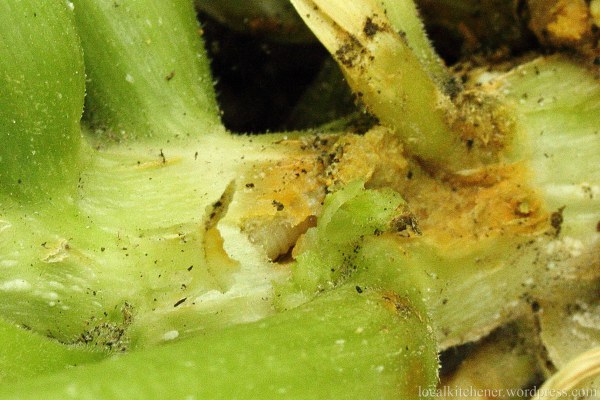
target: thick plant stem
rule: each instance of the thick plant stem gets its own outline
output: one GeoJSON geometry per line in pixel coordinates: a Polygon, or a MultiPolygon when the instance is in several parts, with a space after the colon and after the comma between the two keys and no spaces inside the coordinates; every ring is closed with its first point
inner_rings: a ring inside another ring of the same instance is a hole
{"type": "MultiPolygon", "coordinates": [[[[305,158],[307,162],[317,157],[310,152],[303,153],[299,143],[281,143],[282,136],[265,135],[255,138],[212,134],[200,138],[192,145],[164,147],[161,154],[149,152],[145,144],[112,147],[108,150],[95,152],[94,157],[82,171],[75,204],[50,204],[38,207],[27,217],[17,201],[1,202],[0,214],[0,313],[4,318],[65,343],[88,342],[113,349],[140,347],[165,340],[164,333],[176,330],[181,332],[179,338],[232,324],[262,318],[273,313],[271,302],[271,283],[281,275],[264,256],[253,264],[246,256],[243,267],[221,265],[219,257],[207,255],[206,223],[230,182],[244,174],[253,175],[250,166],[264,170],[277,163],[305,158]],[[183,297],[187,302],[177,307],[172,306],[183,297]]],[[[264,207],[257,206],[258,199],[251,196],[241,208],[274,210],[269,196],[264,207]]],[[[259,188],[260,180],[249,177],[259,188]]],[[[239,223],[240,217],[231,224],[239,223]]]]}
{"type": "MultiPolygon", "coordinates": [[[[454,106],[434,76],[440,75],[438,61],[429,62],[430,71],[422,62],[430,57],[431,51],[425,38],[412,44],[409,37],[398,33],[399,28],[392,25],[386,16],[386,12],[376,1],[360,1],[349,4],[340,0],[331,1],[317,0],[294,0],[293,4],[309,26],[340,64],[350,85],[359,98],[384,124],[395,128],[412,154],[432,164],[449,169],[459,169],[469,157],[467,148],[450,127],[451,115],[455,113],[454,106]],[[426,47],[417,53],[412,47],[419,42],[426,47]]],[[[407,7],[410,22],[415,20],[414,7],[407,7]]],[[[418,29],[410,29],[412,38],[420,38],[418,29]]],[[[401,19],[395,16],[397,22],[401,19]]]]}
{"type": "Polygon", "coordinates": [[[75,0],[76,23],[84,48],[87,77],[87,87],[86,114],[93,126],[110,138],[121,140],[129,139],[163,143],[177,138],[196,137],[210,131],[222,130],[207,58],[204,49],[191,0],[162,1],[158,0],[117,1],[75,0]]]}
{"type": "Polygon", "coordinates": [[[42,200],[47,200],[62,189],[75,187],[80,143],[79,120],[83,109],[84,87],[83,58],[79,41],[73,25],[71,12],[64,1],[35,2],[8,0],[0,3],[0,101],[0,132],[2,144],[0,148],[0,185],[4,194],[14,197],[42,200]]]}
{"type": "Polygon", "coordinates": [[[270,399],[280,396],[287,398],[342,398],[417,399],[420,391],[426,391],[435,385],[437,360],[431,335],[427,332],[426,317],[421,305],[402,295],[376,290],[358,294],[353,285],[344,285],[299,308],[255,323],[233,327],[208,336],[198,336],[169,345],[147,349],[114,359],[19,384],[3,387],[0,394],[3,399],[37,399],[42,392],[46,399],[62,399],[70,397],[81,399],[140,399],[193,398],[228,399],[235,398],[270,399]]]}

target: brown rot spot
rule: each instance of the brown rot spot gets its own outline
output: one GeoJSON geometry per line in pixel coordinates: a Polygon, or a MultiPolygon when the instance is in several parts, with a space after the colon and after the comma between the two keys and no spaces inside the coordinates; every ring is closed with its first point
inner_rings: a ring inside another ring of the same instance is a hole
{"type": "Polygon", "coordinates": [[[411,213],[407,212],[395,218],[391,223],[391,230],[393,231],[409,237],[415,235],[420,235],[422,234],[417,221],[416,216],[411,213]]]}
{"type": "Polygon", "coordinates": [[[207,208],[207,215],[208,217],[205,222],[205,229],[208,230],[215,226],[218,222],[226,213],[229,205],[231,201],[235,190],[235,185],[232,181],[225,190],[219,199],[207,208]]]}
{"type": "Polygon", "coordinates": [[[277,211],[281,211],[284,210],[285,207],[284,206],[282,203],[276,200],[274,200],[273,199],[272,204],[276,209],[277,211]]]}
{"type": "MultiPolygon", "coordinates": [[[[98,347],[103,347],[107,350],[112,351],[119,351],[123,352],[127,349],[129,342],[127,335],[127,329],[133,320],[133,308],[129,303],[125,302],[122,306],[120,310],[122,318],[122,322],[116,322],[104,319],[101,322],[97,317],[93,317],[89,320],[85,321],[86,330],[80,334],[74,343],[77,344],[93,344],[98,347]]],[[[108,312],[103,311],[104,318],[108,317],[108,312]]]]}
{"type": "Polygon", "coordinates": [[[338,61],[347,68],[351,68],[355,65],[359,58],[362,47],[359,41],[355,37],[350,35],[346,41],[336,50],[335,55],[338,61]]]}
{"type": "Polygon", "coordinates": [[[599,220],[596,226],[596,231],[599,232],[600,232],[600,222],[599,220]]]}
{"type": "Polygon", "coordinates": [[[383,293],[382,298],[384,302],[385,307],[389,310],[396,313],[401,317],[406,319],[412,316],[416,316],[420,321],[423,321],[423,317],[421,316],[419,312],[412,303],[409,298],[400,295],[394,292],[388,291],[383,293]]]}
{"type": "Polygon", "coordinates": [[[550,219],[551,226],[555,229],[555,233],[557,237],[561,233],[562,224],[564,220],[563,216],[563,212],[565,208],[565,206],[563,206],[556,211],[551,214],[550,219]]]}
{"type": "Polygon", "coordinates": [[[364,26],[363,31],[366,37],[373,37],[376,33],[382,30],[381,26],[375,23],[371,17],[367,17],[364,26]]]}

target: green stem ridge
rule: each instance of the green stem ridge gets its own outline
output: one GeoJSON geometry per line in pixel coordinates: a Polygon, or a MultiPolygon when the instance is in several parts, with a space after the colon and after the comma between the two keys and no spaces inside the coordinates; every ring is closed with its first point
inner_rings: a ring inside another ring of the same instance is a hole
{"type": "Polygon", "coordinates": [[[248,32],[254,35],[263,35],[269,38],[294,43],[314,42],[315,38],[296,13],[292,5],[286,0],[229,0],[225,2],[218,0],[194,0],[195,4],[198,10],[205,12],[215,19],[237,31],[248,32]]]}
{"type": "Polygon", "coordinates": [[[74,189],[76,183],[80,143],[79,122],[83,107],[85,77],[80,43],[72,22],[72,12],[64,1],[35,2],[8,0],[0,3],[0,15],[3,21],[0,25],[0,129],[2,133],[2,145],[0,149],[0,184],[3,189],[3,194],[33,201],[47,200],[59,191],[74,189]]]}
{"type": "Polygon", "coordinates": [[[76,21],[84,50],[87,78],[86,118],[110,139],[121,140],[142,140],[154,143],[165,143],[170,140],[198,137],[209,132],[222,130],[208,61],[201,38],[201,30],[196,20],[192,2],[187,0],[162,1],[156,0],[116,1],[74,0],[76,21]]]}
{"type": "Polygon", "coordinates": [[[0,338],[1,342],[8,345],[3,346],[2,353],[0,357],[0,383],[4,384],[13,382],[20,379],[32,378],[36,376],[59,371],[82,364],[97,361],[104,358],[107,354],[98,350],[81,346],[66,346],[50,339],[25,330],[0,319],[0,338]]]}
{"type": "Polygon", "coordinates": [[[439,56],[433,47],[428,37],[421,19],[416,5],[413,0],[382,0],[381,5],[385,14],[394,30],[405,37],[415,55],[428,73],[440,88],[448,95],[452,94],[457,89],[451,87],[455,85],[454,79],[450,74],[443,61],[439,56]]]}

